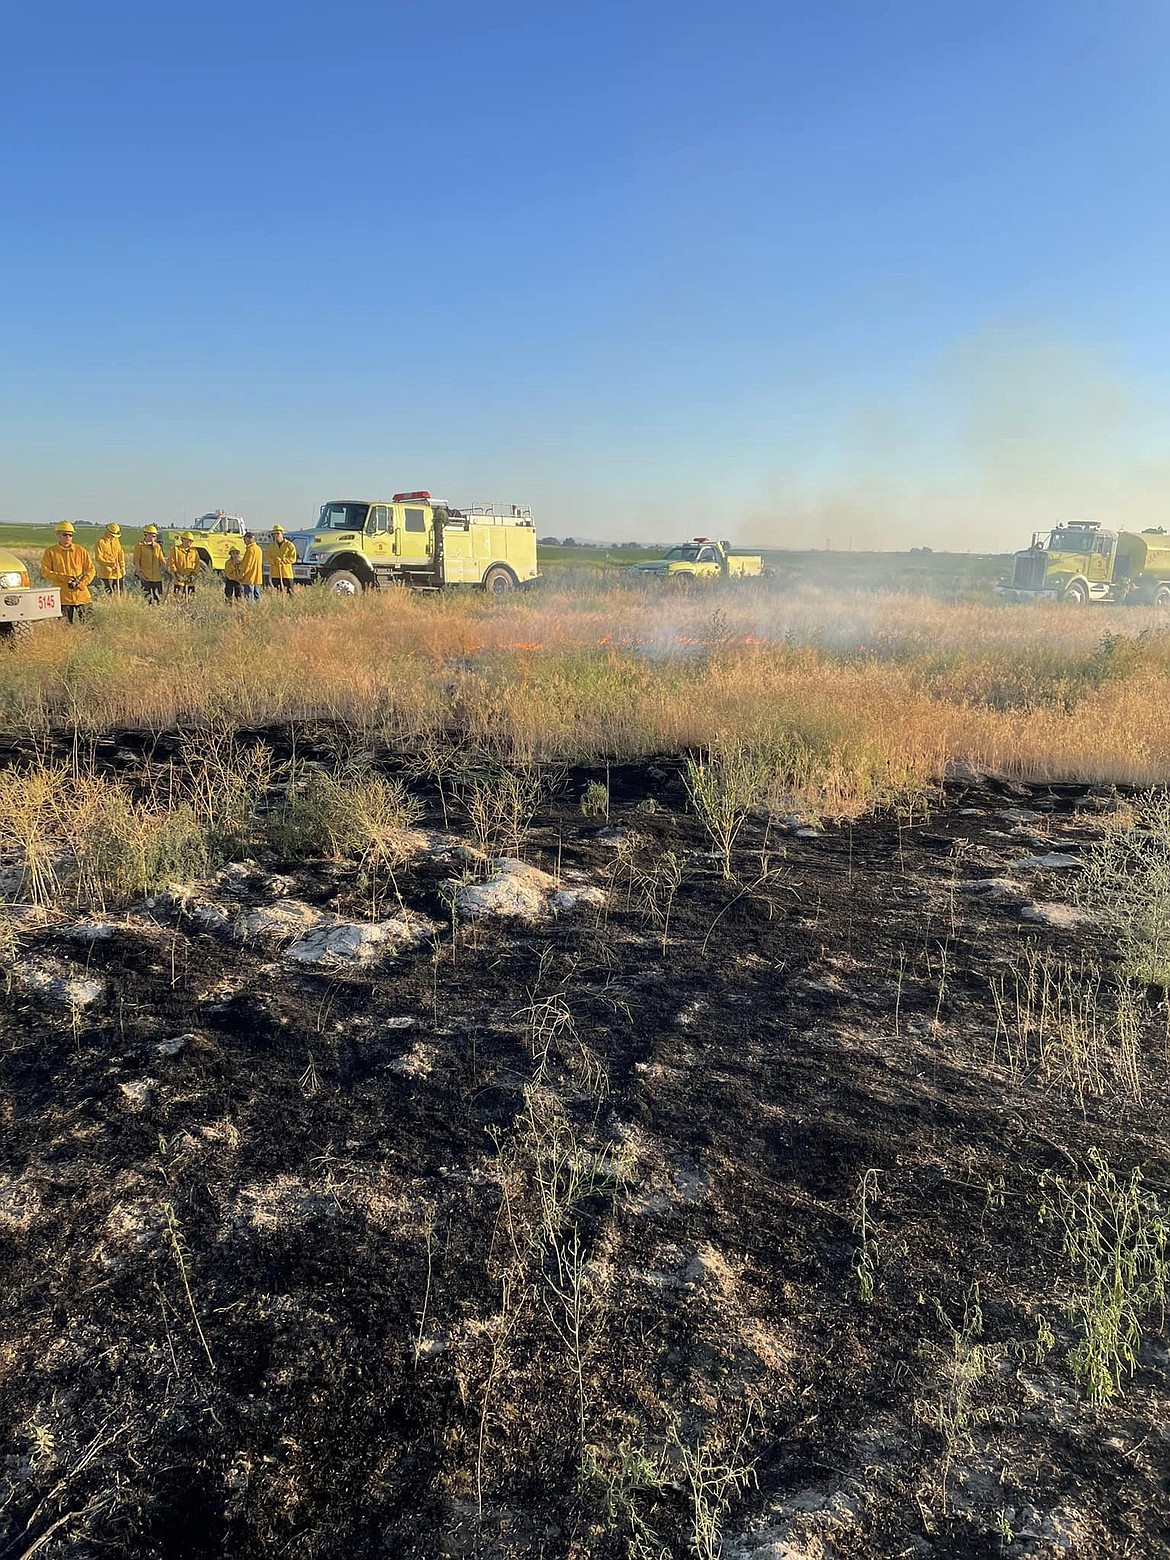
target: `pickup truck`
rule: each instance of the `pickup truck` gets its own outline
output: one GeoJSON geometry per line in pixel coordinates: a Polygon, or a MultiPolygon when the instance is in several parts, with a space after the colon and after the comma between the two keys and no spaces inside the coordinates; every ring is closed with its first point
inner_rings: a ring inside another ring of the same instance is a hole
{"type": "Polygon", "coordinates": [[[60,599],[57,588],[45,585],[30,588],[30,577],[26,566],[17,554],[5,549],[0,549],[0,641],[10,639],[36,621],[60,617],[60,599]]]}
{"type": "Polygon", "coordinates": [[[673,546],[660,559],[633,565],[635,575],[667,579],[675,581],[761,578],[764,574],[762,555],[730,552],[730,543],[697,536],[690,542],[673,546]]]}

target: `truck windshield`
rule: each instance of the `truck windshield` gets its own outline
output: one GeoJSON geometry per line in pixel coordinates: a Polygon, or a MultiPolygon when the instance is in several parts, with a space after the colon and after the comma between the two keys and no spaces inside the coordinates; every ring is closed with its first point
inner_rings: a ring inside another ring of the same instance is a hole
{"type": "Polygon", "coordinates": [[[1108,554],[1112,549],[1112,538],[1095,530],[1073,529],[1058,529],[1052,531],[1048,544],[1049,550],[1073,553],[1090,553],[1096,550],[1108,554]]]}
{"type": "Polygon", "coordinates": [[[328,530],[359,530],[364,527],[369,506],[365,503],[353,502],[329,503],[322,507],[319,520],[319,529],[328,530]]]}
{"type": "Polygon", "coordinates": [[[684,544],[672,548],[665,553],[664,559],[670,561],[695,562],[699,560],[700,552],[699,546],[691,544],[684,544]]]}

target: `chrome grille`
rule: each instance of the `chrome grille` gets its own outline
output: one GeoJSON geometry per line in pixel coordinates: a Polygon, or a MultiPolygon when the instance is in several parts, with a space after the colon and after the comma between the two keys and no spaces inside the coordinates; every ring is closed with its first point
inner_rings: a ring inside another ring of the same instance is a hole
{"type": "Polygon", "coordinates": [[[1034,590],[1043,588],[1045,579],[1046,554],[1042,552],[1027,552],[1016,555],[1013,579],[1014,588],[1034,590]]]}

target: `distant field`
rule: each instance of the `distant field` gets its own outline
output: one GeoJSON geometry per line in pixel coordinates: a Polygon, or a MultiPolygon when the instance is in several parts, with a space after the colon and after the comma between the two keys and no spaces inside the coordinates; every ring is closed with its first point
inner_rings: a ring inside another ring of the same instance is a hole
{"type": "MultiPolygon", "coordinates": [[[[764,551],[766,565],[775,571],[777,578],[788,585],[807,585],[819,588],[903,590],[946,599],[980,597],[1010,566],[1010,556],[957,553],[840,552],[771,549],[764,551]]],[[[555,575],[571,570],[615,574],[638,562],[660,557],[666,546],[640,549],[543,546],[538,549],[539,568],[555,575]]],[[[41,551],[55,539],[52,526],[0,525],[0,545],[35,563],[41,551]]],[[[91,546],[103,528],[80,526],[76,535],[82,544],[91,546]]],[[[141,528],[123,527],[123,541],[129,546],[140,540],[141,528]]]]}
{"type": "MultiPolygon", "coordinates": [[[[952,599],[983,595],[1010,567],[1010,555],[936,552],[863,552],[780,549],[762,549],[766,566],[774,570],[778,580],[791,585],[810,585],[818,588],[899,590],[952,599]]],[[[543,546],[538,550],[541,570],[554,571],[573,569],[615,573],[637,562],[660,557],[666,547],[635,549],[543,546]]]]}

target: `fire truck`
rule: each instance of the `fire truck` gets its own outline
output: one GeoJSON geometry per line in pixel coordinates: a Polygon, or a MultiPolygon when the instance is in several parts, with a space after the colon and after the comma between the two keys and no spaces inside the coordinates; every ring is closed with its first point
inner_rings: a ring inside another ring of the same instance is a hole
{"type": "Polygon", "coordinates": [[[427,490],[396,493],[388,500],[332,499],[323,505],[314,531],[289,533],[298,551],[293,578],[302,583],[319,582],[341,595],[356,595],[365,590],[397,585],[436,589],[449,585],[473,585],[499,596],[537,577],[536,533],[530,509],[515,505],[477,505],[462,510],[434,501],[427,490]]]}

